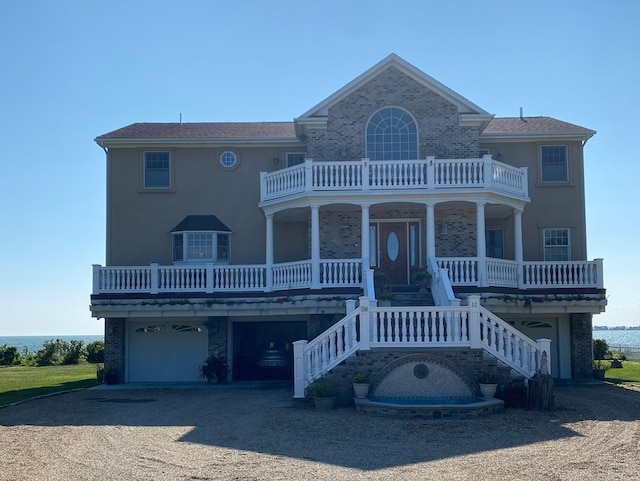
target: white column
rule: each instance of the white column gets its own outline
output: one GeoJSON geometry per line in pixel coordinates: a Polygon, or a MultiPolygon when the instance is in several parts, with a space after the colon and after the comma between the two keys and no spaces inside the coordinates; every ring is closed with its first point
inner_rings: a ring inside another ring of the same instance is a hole
{"type": "Polygon", "coordinates": [[[309,341],[304,340],[293,341],[294,361],[294,398],[305,398],[305,393],[306,381],[308,377],[305,355],[304,350],[309,341]]]}
{"type": "Polygon", "coordinates": [[[478,280],[480,286],[487,286],[486,271],[486,251],[485,228],[485,202],[476,202],[477,212],[477,250],[478,272],[478,280]]]}
{"type": "Polygon", "coordinates": [[[522,226],[522,210],[518,209],[514,209],[514,256],[515,260],[518,264],[518,287],[522,288],[524,280],[523,273],[523,249],[522,226]]]}
{"type": "Polygon", "coordinates": [[[369,227],[369,205],[361,205],[361,248],[362,268],[363,272],[370,267],[370,250],[369,227]]]}
{"type": "MultiPolygon", "coordinates": [[[[434,212],[435,208],[435,204],[431,203],[426,203],[426,236],[427,258],[431,257],[435,257],[436,253],[435,244],[435,217],[434,212]]],[[[428,259],[427,264],[428,266],[428,259]]]]}
{"type": "Polygon", "coordinates": [[[312,288],[320,288],[320,253],[319,210],[319,206],[311,206],[311,256],[312,280],[311,278],[312,288]]]}
{"type": "Polygon", "coordinates": [[[266,214],[266,250],[265,254],[266,262],[266,290],[268,291],[272,290],[273,282],[273,272],[274,252],[273,229],[273,214],[266,214]]]}

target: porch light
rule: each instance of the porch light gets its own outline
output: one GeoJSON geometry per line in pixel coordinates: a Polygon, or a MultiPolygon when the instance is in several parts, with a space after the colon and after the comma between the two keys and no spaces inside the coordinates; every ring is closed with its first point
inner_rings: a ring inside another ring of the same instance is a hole
{"type": "Polygon", "coordinates": [[[349,237],[350,235],[350,226],[348,225],[343,225],[341,228],[341,235],[344,237],[349,237]]]}

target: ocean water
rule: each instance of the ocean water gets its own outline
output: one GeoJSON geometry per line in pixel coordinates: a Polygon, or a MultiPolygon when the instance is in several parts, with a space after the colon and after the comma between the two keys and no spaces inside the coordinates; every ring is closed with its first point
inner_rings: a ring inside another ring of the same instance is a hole
{"type": "Polygon", "coordinates": [[[0,345],[16,346],[21,353],[25,347],[32,352],[36,352],[43,348],[44,342],[51,340],[60,339],[65,341],[78,340],[82,340],[86,344],[96,341],[104,341],[104,335],[68,335],[66,336],[0,336],[0,345]]]}
{"type": "Polygon", "coordinates": [[[624,330],[593,330],[592,335],[593,339],[604,339],[610,347],[616,346],[631,347],[636,347],[640,348],[640,330],[631,330],[628,329],[624,330]]]}

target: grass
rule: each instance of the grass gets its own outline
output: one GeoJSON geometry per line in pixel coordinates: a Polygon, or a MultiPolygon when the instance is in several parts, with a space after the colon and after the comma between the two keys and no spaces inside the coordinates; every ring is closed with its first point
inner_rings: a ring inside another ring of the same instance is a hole
{"type": "Polygon", "coordinates": [[[74,365],[37,367],[19,366],[0,368],[0,406],[46,394],[90,387],[98,384],[96,377],[96,367],[92,364],[80,364],[74,365]]]}
{"type": "Polygon", "coordinates": [[[634,361],[622,361],[623,366],[622,368],[610,369],[605,373],[605,380],[611,382],[618,384],[631,384],[640,385],[640,362],[634,361]]]}

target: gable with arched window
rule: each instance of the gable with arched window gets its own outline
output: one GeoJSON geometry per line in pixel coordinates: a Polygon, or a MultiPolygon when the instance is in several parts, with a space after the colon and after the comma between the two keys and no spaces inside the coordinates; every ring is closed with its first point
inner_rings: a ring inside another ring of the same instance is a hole
{"type": "Polygon", "coordinates": [[[416,122],[408,112],[398,107],[385,107],[374,114],[368,122],[366,130],[366,145],[367,157],[371,160],[411,160],[418,159],[418,132],[416,122]]]}

